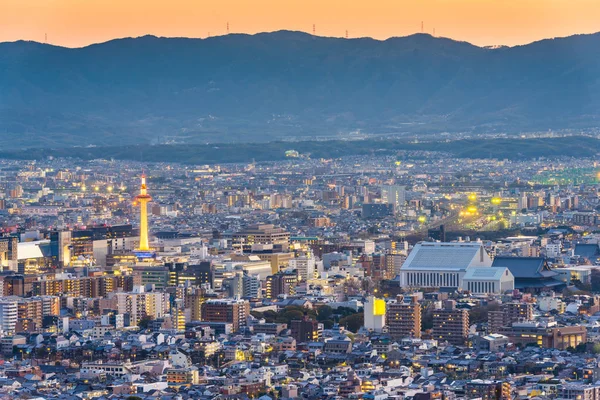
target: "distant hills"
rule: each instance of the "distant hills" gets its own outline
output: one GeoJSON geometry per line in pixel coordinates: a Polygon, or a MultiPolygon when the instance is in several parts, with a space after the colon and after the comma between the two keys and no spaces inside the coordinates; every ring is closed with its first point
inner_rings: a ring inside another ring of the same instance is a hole
{"type": "Polygon", "coordinates": [[[31,42],[0,43],[0,138],[6,148],[81,146],[118,146],[161,143],[192,144],[234,142],[256,142],[329,136],[338,138],[356,131],[368,134],[423,134],[441,132],[512,132],[596,128],[600,117],[600,34],[546,40],[519,47],[480,48],[467,43],[421,34],[385,40],[323,38],[297,32],[281,31],[254,35],[232,35],[202,39],[144,37],[115,40],[78,49],[71,49],[31,42]]]}

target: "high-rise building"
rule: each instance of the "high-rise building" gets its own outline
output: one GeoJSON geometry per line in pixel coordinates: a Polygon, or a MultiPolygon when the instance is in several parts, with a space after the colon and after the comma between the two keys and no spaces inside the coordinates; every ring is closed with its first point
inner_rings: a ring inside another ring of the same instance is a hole
{"type": "Polygon", "coordinates": [[[447,341],[448,343],[456,345],[464,345],[467,341],[469,330],[469,315],[467,309],[456,309],[454,300],[446,300],[444,303],[444,307],[440,310],[435,310],[433,314],[433,338],[441,342],[447,341]]]}
{"type": "Polygon", "coordinates": [[[398,209],[404,206],[405,202],[405,187],[396,185],[383,185],[381,188],[381,197],[382,201],[388,204],[393,204],[397,210],[398,209]]]}
{"type": "Polygon", "coordinates": [[[513,323],[518,322],[530,321],[533,320],[533,304],[529,303],[523,303],[514,302],[510,303],[502,304],[501,310],[488,312],[488,333],[499,333],[501,328],[509,326],[513,323]]]}
{"type": "Polygon", "coordinates": [[[366,300],[364,307],[364,325],[366,329],[371,330],[375,332],[381,332],[385,326],[386,314],[386,304],[384,299],[378,299],[373,296],[369,296],[366,300]]]}
{"type": "Polygon", "coordinates": [[[148,317],[152,319],[163,318],[169,311],[169,294],[164,292],[132,293],[119,293],[112,293],[110,298],[116,298],[117,312],[120,314],[128,314],[130,318],[130,324],[135,327],[143,318],[148,317]]]}
{"type": "Polygon", "coordinates": [[[295,295],[295,288],[298,283],[298,277],[296,273],[289,273],[281,272],[276,274],[268,276],[266,280],[266,298],[270,299],[274,299],[281,295],[295,295]]]}
{"type": "Polygon", "coordinates": [[[294,258],[289,261],[289,267],[297,271],[298,279],[305,282],[314,278],[316,263],[315,257],[312,253],[308,253],[299,257],[294,258]]]}
{"type": "Polygon", "coordinates": [[[204,302],[202,305],[201,313],[202,321],[215,322],[223,322],[232,323],[234,331],[238,331],[242,327],[247,325],[247,319],[249,315],[250,309],[249,303],[245,300],[223,299],[211,299],[204,302]]]}
{"type": "Polygon", "coordinates": [[[17,313],[19,321],[30,321],[34,328],[42,328],[43,314],[43,303],[41,299],[27,298],[19,298],[14,300],[18,301],[17,302],[17,313]]]}
{"type": "Polygon", "coordinates": [[[395,339],[407,337],[420,338],[421,336],[421,307],[416,296],[410,296],[407,303],[402,295],[400,295],[394,300],[387,302],[386,319],[386,323],[390,336],[395,339]]]}
{"type": "Polygon", "coordinates": [[[11,300],[0,300],[0,335],[10,335],[14,334],[17,321],[18,317],[18,306],[17,301],[11,300]]]}
{"type": "Polygon", "coordinates": [[[242,298],[255,298],[260,297],[261,287],[261,281],[259,276],[255,274],[251,274],[246,271],[240,270],[235,270],[231,277],[223,279],[222,288],[227,290],[228,297],[237,299],[242,298]]]}
{"type": "Polygon", "coordinates": [[[0,237],[0,264],[3,271],[9,271],[18,272],[18,241],[16,237],[0,237]]]}
{"type": "Polygon", "coordinates": [[[297,343],[306,342],[318,341],[321,335],[322,329],[322,325],[316,321],[311,319],[306,315],[300,320],[292,320],[290,325],[291,331],[291,336],[295,339],[297,343]]]}
{"type": "Polygon", "coordinates": [[[243,271],[237,271],[233,272],[232,276],[224,279],[223,278],[222,287],[227,293],[227,297],[237,299],[244,297],[243,271]]]}
{"type": "Polygon", "coordinates": [[[257,275],[252,275],[244,272],[242,279],[243,289],[243,296],[241,297],[248,298],[255,298],[260,297],[261,291],[261,281],[257,275]]]}

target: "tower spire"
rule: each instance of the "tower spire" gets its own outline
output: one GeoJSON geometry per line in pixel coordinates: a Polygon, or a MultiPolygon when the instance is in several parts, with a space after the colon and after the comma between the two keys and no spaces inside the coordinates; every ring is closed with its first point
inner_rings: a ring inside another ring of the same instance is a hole
{"type": "Polygon", "coordinates": [[[148,225],[147,208],[149,202],[152,201],[152,197],[147,193],[146,177],[143,173],[141,177],[140,193],[134,199],[139,203],[140,209],[140,234],[139,251],[149,251],[148,229],[148,225]]]}

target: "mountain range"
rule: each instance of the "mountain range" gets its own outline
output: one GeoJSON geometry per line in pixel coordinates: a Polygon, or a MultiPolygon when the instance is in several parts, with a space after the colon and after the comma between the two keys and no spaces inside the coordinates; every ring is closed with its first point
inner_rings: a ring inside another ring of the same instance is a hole
{"type": "Polygon", "coordinates": [[[423,135],[444,132],[468,132],[481,133],[592,129],[597,127],[600,114],[600,34],[582,35],[540,41],[523,46],[487,48],[423,34],[380,41],[368,38],[347,39],[318,37],[299,32],[281,31],[252,35],[235,34],[204,39],[144,37],[121,39],[74,49],[26,41],[0,43],[0,138],[6,148],[81,146],[113,146],[160,143],[193,144],[222,142],[257,142],[322,137],[341,138],[357,133],[379,135],[423,135]]]}

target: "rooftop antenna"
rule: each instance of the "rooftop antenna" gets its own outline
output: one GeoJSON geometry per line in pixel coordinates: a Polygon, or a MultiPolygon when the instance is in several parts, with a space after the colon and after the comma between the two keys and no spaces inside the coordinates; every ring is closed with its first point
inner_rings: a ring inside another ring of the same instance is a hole
{"type": "Polygon", "coordinates": [[[316,26],[317,25],[313,24],[313,30],[312,28],[313,36],[317,35],[316,34],[316,26]]]}

